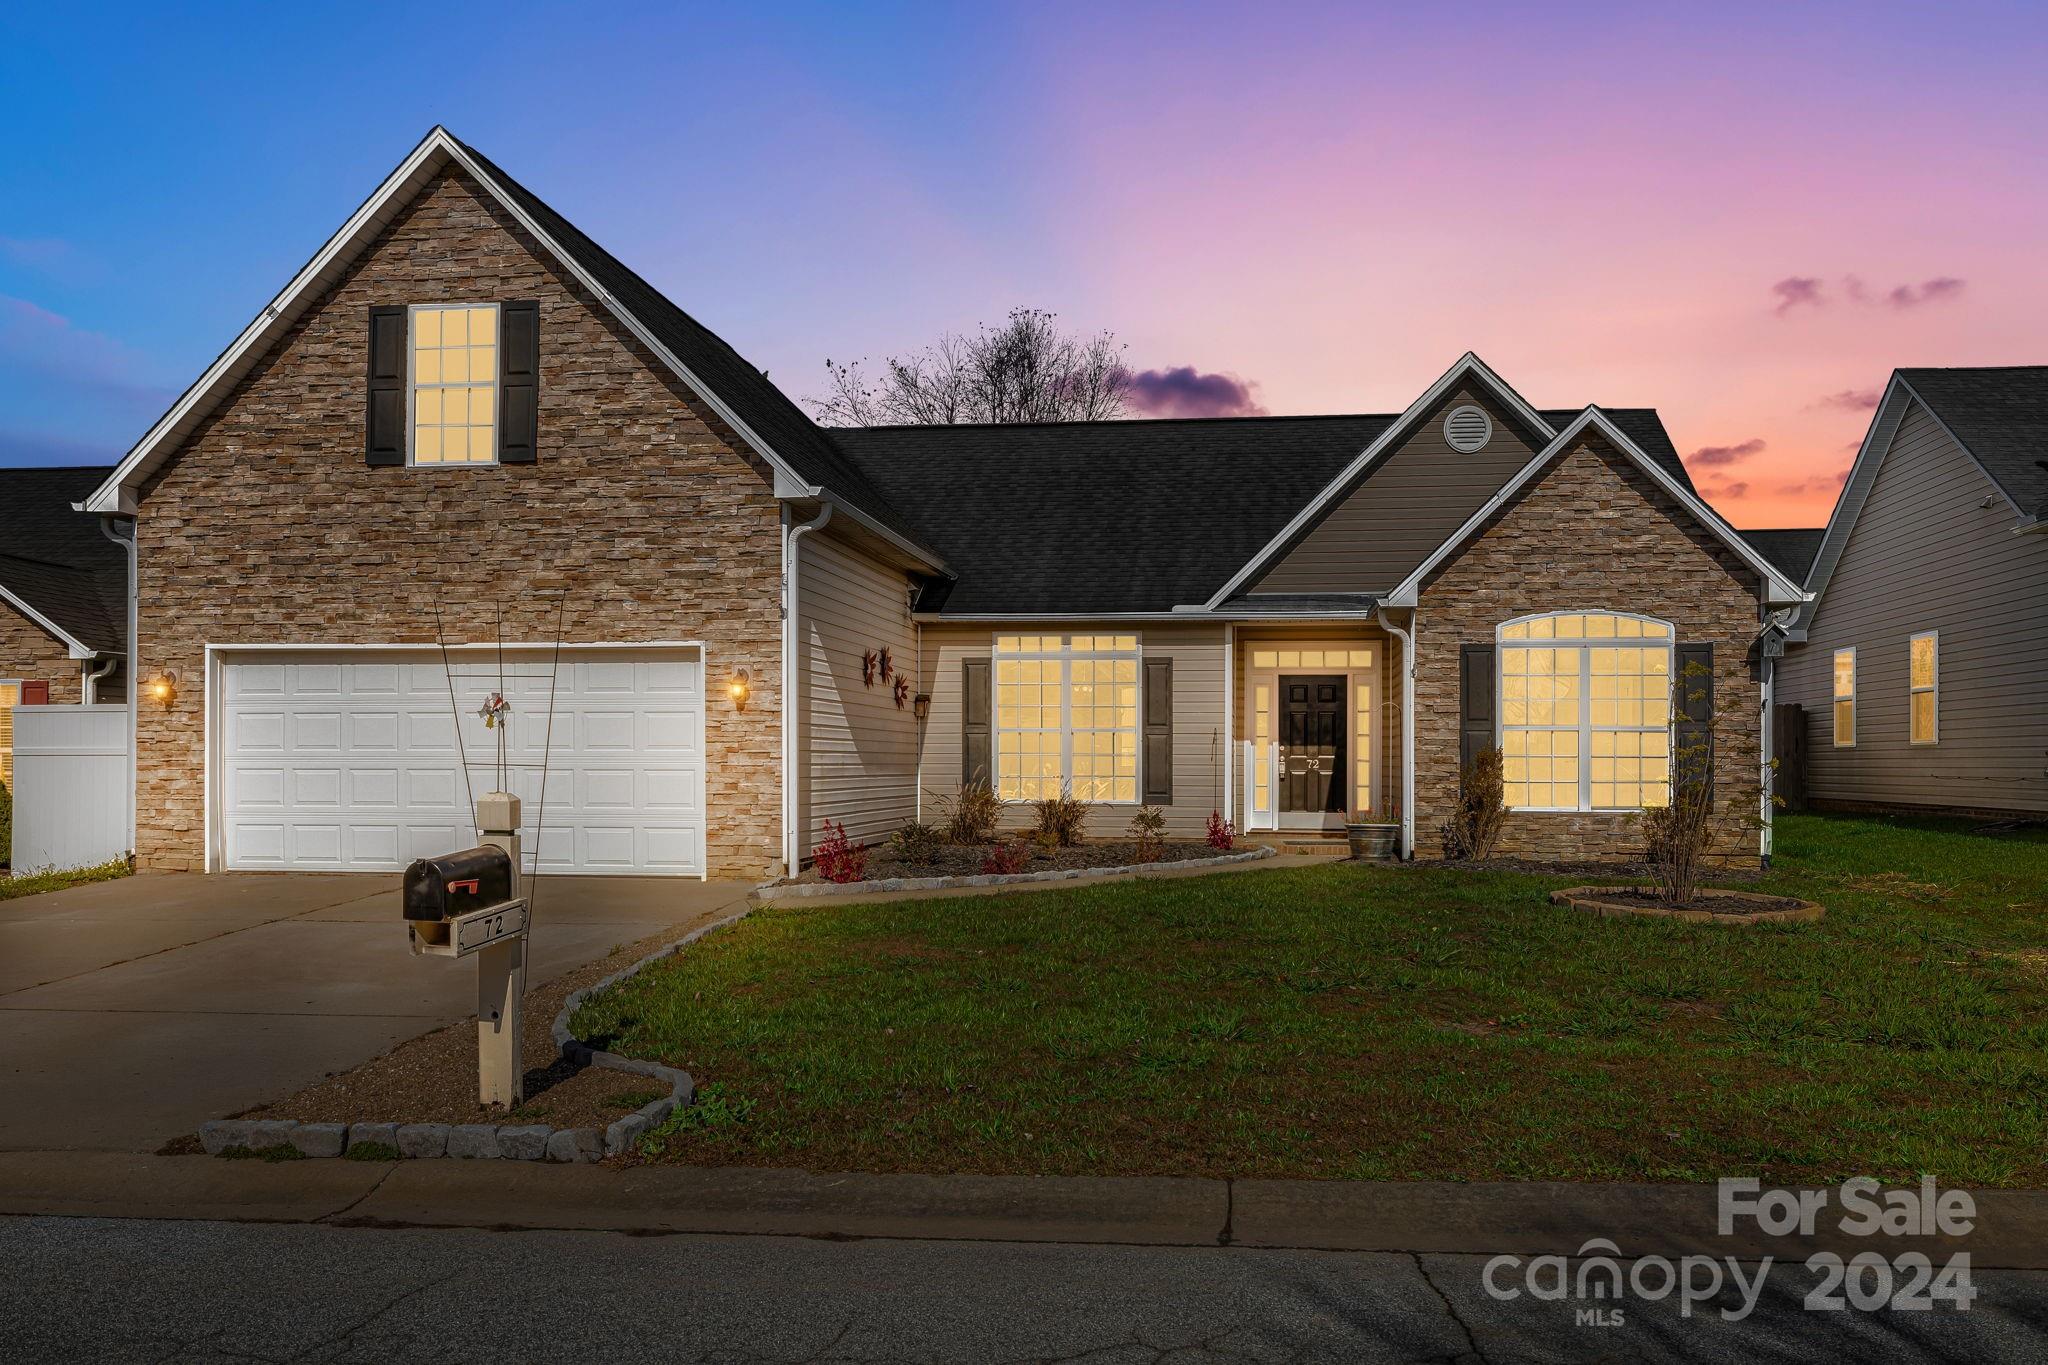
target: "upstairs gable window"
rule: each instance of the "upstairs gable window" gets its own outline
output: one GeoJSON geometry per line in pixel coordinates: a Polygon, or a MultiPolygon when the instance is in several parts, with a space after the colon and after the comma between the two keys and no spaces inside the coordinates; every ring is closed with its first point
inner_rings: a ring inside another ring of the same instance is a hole
{"type": "Polygon", "coordinates": [[[413,464],[489,464],[497,461],[498,391],[498,305],[420,305],[410,309],[410,450],[413,464]]]}

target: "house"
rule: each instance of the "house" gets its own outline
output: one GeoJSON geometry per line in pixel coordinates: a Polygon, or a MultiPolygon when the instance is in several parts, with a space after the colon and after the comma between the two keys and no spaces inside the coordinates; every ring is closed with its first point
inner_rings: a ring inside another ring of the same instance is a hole
{"type": "Polygon", "coordinates": [[[548,831],[541,864],[561,870],[751,876],[801,859],[827,818],[871,842],[977,779],[1019,802],[1069,789],[1095,802],[1091,830],[1119,834],[1141,801],[1162,807],[1175,834],[1198,834],[1214,811],[1250,830],[1329,830],[1353,812],[1401,824],[1407,849],[1434,857],[1465,758],[1496,743],[1508,752],[1513,852],[1578,859],[1632,849],[1629,813],[1669,795],[1673,727],[1719,725],[1721,769],[1751,779],[1762,759],[1766,618],[1805,595],[1697,497],[1654,411],[1535,408],[1475,356],[1463,356],[1399,415],[851,431],[819,428],[744,359],[480,153],[435,128],[121,462],[88,503],[106,519],[133,522],[137,551],[137,853],[144,867],[385,869],[469,838],[467,791],[505,784],[548,831]],[[1670,681],[1688,663],[1711,670],[1711,696],[1674,718],[1670,681]],[[494,691],[512,706],[503,726],[479,716],[494,691]]]}
{"type": "Polygon", "coordinates": [[[1814,598],[1791,622],[1776,696],[1801,707],[1806,721],[1805,789],[1810,802],[1823,807],[2042,814],[2048,806],[2048,533],[2048,367],[1901,369],[1893,372],[1825,531],[1806,583],[1814,598]]]}
{"type": "Polygon", "coordinates": [[[13,786],[13,707],[24,705],[119,701],[125,694],[121,665],[126,653],[126,552],[103,534],[97,521],[74,514],[71,506],[89,496],[110,473],[103,467],[0,468],[0,782],[13,786]]]}

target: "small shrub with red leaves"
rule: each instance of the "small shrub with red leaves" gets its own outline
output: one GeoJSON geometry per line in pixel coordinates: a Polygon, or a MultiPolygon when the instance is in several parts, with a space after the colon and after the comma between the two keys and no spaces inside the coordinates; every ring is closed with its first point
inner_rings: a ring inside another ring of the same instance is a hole
{"type": "Polygon", "coordinates": [[[824,880],[841,884],[856,882],[864,879],[869,849],[863,844],[851,844],[843,824],[823,821],[823,838],[813,851],[814,866],[824,880]]]}
{"type": "Polygon", "coordinates": [[[1013,875],[1024,871],[1029,855],[1021,845],[1008,843],[1000,843],[988,847],[979,871],[984,875],[1013,875]]]}
{"type": "Polygon", "coordinates": [[[1218,811],[1212,811],[1207,824],[1206,841],[1211,848],[1226,852],[1234,848],[1237,832],[1232,822],[1224,819],[1218,811]]]}

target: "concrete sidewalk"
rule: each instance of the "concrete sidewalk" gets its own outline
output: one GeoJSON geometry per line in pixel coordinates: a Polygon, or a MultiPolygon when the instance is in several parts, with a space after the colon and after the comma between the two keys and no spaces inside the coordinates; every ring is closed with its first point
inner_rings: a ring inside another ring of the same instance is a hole
{"type": "Polygon", "coordinates": [[[1275,1180],[818,1174],[794,1170],[644,1166],[625,1169],[451,1160],[387,1163],[317,1160],[274,1163],[120,1154],[0,1152],[0,1214],[320,1223],[356,1226],[595,1230],[650,1234],[698,1233],[1265,1248],[1449,1254],[1575,1255],[1591,1238],[1607,1238],[1626,1256],[1691,1254],[1799,1259],[1817,1250],[1947,1253],[1966,1250],[1980,1268],[2048,1270],[2048,1191],[1987,1191],[1976,1194],[1977,1226],[1965,1237],[1849,1237],[1826,1218],[1815,1237],[1764,1237],[1746,1222],[1731,1236],[1717,1233],[1713,1186],[1525,1183],[1357,1183],[1275,1180]]]}
{"type": "MultiPolygon", "coordinates": [[[[0,1149],[151,1150],[197,1125],[294,1091],[475,1010],[473,968],[409,955],[399,917],[395,874],[145,874],[0,903],[0,1149]]],[[[746,885],[677,879],[548,876],[537,882],[529,986],[537,985],[640,938],[742,902],[746,885]]]]}

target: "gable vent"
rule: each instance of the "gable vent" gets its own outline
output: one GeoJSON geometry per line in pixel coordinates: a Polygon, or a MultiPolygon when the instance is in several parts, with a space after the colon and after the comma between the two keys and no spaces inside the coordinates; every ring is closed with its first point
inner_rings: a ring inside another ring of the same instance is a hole
{"type": "Polygon", "coordinates": [[[1482,449],[1490,439],[1492,432],[1491,418],[1484,410],[1475,406],[1466,405],[1454,409],[1446,418],[1444,424],[1445,439],[1453,449],[1462,453],[1473,453],[1482,449]]]}

